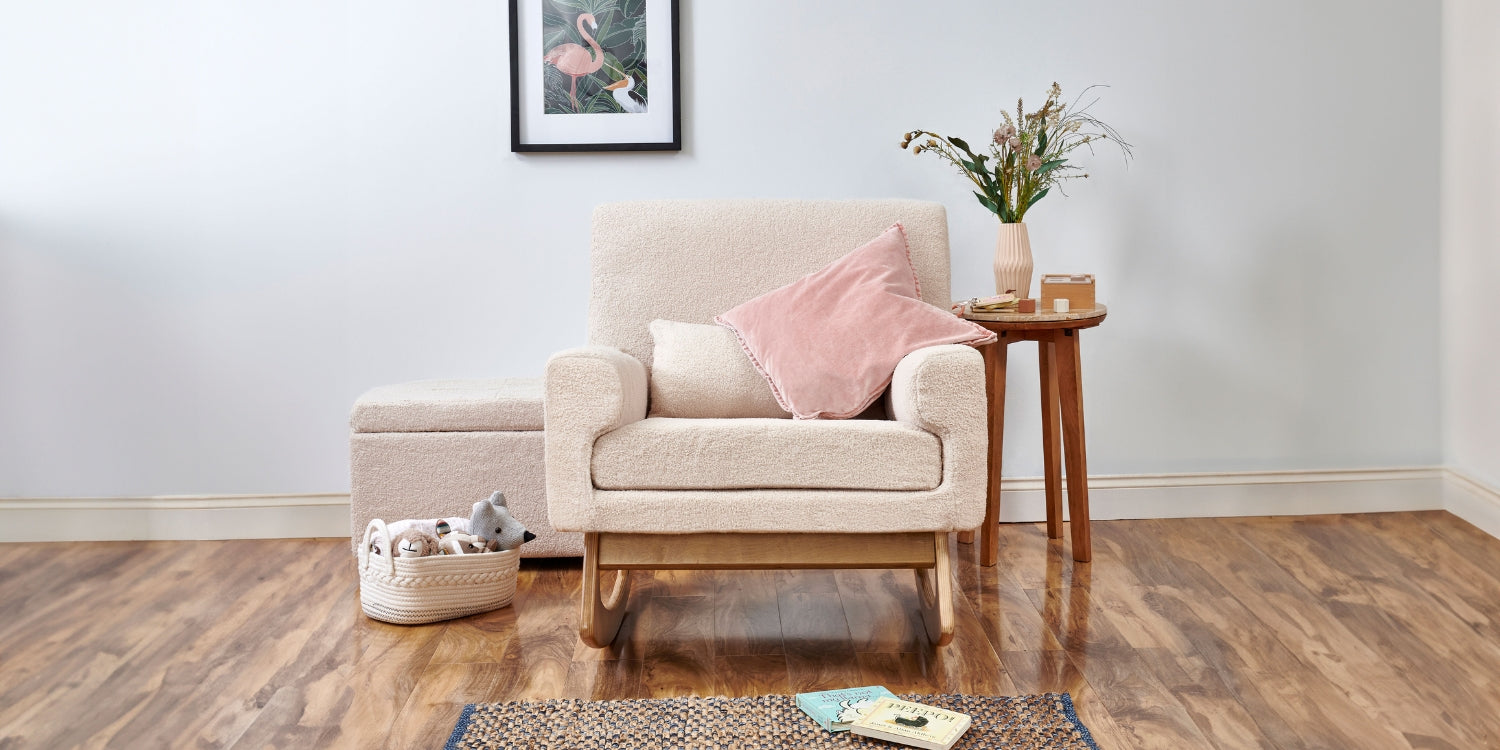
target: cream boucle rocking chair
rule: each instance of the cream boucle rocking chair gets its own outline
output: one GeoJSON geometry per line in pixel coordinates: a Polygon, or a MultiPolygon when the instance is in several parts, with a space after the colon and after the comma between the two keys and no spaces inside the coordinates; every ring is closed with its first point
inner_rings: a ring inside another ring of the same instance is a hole
{"type": "Polygon", "coordinates": [[[551,524],[558,530],[584,532],[584,577],[579,630],[584,643],[601,648],[613,642],[625,611],[629,571],[640,569],[903,568],[915,569],[923,621],[932,644],[947,645],[954,623],[948,532],[979,527],[985,510],[987,443],[984,370],[980,354],[971,347],[947,344],[908,354],[895,371],[888,398],[892,420],[821,421],[647,418],[648,379],[653,354],[649,323],[654,319],[710,324],[716,314],[823,267],[901,220],[906,229],[923,300],[946,309],[950,299],[946,214],[940,204],[910,201],[666,201],[606,204],[593,213],[592,288],[588,321],[589,346],[557,353],[547,364],[545,406],[546,487],[551,524]],[[818,442],[816,461],[835,462],[837,483],[796,483],[797,445],[817,430],[836,433],[830,456],[829,440],[818,442]],[[892,455],[922,478],[915,483],[889,481],[892,455]],[[601,571],[619,571],[612,585],[602,586],[601,571]],[[608,482],[598,475],[608,465],[608,482]]]}

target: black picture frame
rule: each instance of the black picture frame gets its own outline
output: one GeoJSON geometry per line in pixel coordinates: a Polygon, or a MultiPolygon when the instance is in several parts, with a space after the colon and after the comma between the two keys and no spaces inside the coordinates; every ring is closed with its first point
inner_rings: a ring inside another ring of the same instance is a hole
{"type": "MultiPolygon", "coordinates": [[[[653,117],[627,121],[634,114],[548,114],[540,106],[545,96],[543,53],[539,45],[523,37],[523,24],[534,23],[541,29],[542,4],[550,0],[509,0],[509,34],[511,151],[517,153],[629,151],[680,151],[682,147],[680,25],[679,0],[642,0],[649,23],[647,45],[659,44],[658,39],[664,39],[669,45],[670,73],[666,76],[671,90],[662,96],[660,75],[654,76],[649,81],[651,102],[669,99],[669,112],[650,113],[653,117]],[[661,17],[670,18],[667,34],[658,36],[655,25],[661,17]],[[613,137],[611,117],[621,126],[619,140],[613,137]],[[659,137],[637,138],[631,136],[642,132],[659,137]],[[537,123],[553,123],[566,128],[554,128],[537,123]]],[[[584,75],[574,75],[573,86],[576,91],[577,81],[584,75]]],[[[597,42],[588,37],[588,42],[598,50],[597,42]]],[[[652,57],[659,64],[667,57],[652,57]]],[[[578,98],[573,96],[573,106],[579,106],[578,98]]]]}

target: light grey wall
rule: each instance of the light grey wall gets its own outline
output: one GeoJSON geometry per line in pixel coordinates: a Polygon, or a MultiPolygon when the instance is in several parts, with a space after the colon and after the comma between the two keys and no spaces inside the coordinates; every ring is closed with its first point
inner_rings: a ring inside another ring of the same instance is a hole
{"type": "MultiPolygon", "coordinates": [[[[1440,461],[1437,284],[1439,3],[1402,0],[1079,3],[683,2],[685,151],[669,155],[510,155],[505,2],[64,1],[10,5],[0,32],[0,340],[0,496],[312,492],[346,489],[346,410],[370,386],[419,377],[535,375],[550,352],[583,342],[589,207],[610,199],[676,197],[908,197],[940,200],[950,207],[955,295],[988,293],[995,226],[953,172],[897,149],[901,132],[917,126],[981,140],[1018,94],[1036,100],[1054,79],[1073,92],[1092,82],[1111,84],[1096,110],[1138,147],[1132,167],[1102,151],[1070,199],[1047,198],[1028,218],[1039,271],[1095,271],[1112,316],[1084,340],[1090,469],[1104,474],[1429,465],[1440,461]]],[[[1034,355],[1026,344],[1013,353],[1005,474],[1040,473],[1034,355]]]]}
{"type": "Polygon", "coordinates": [[[1442,28],[1443,49],[1442,250],[1442,305],[1445,456],[1452,467],[1493,487],[1500,487],[1500,361],[1500,316],[1495,305],[1500,284],[1500,148],[1500,5],[1489,0],[1444,0],[1442,28]]]}

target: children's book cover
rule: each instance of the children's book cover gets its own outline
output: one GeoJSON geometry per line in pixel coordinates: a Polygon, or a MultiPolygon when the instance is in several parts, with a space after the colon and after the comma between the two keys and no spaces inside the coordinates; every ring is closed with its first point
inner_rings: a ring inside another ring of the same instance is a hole
{"type": "Polygon", "coordinates": [[[796,694],[796,705],[825,729],[831,731],[847,731],[851,723],[856,720],[880,698],[895,696],[883,686],[862,687],[796,694]]]}
{"type": "Polygon", "coordinates": [[[971,725],[971,717],[965,714],[922,704],[892,698],[879,698],[872,707],[850,726],[850,731],[855,734],[931,750],[949,750],[971,725]]]}

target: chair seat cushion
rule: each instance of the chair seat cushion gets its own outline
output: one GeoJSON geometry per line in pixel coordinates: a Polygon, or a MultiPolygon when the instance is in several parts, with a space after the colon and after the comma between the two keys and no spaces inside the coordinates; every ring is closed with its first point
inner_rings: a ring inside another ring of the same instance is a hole
{"type": "Polygon", "coordinates": [[[805,421],[763,418],[737,419],[646,418],[603,435],[595,442],[591,467],[594,487],[604,490],[777,489],[933,490],[942,480],[941,442],[935,435],[903,423],[879,420],[805,421]]]}

